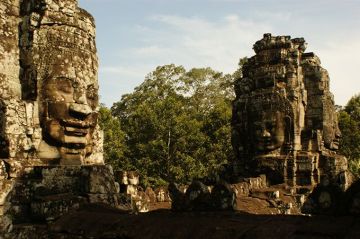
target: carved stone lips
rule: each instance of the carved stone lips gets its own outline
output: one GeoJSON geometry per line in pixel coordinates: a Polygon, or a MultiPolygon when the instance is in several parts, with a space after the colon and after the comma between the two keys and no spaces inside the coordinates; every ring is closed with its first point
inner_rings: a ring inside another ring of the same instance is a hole
{"type": "Polygon", "coordinates": [[[332,141],[331,145],[334,149],[338,149],[340,144],[340,140],[336,138],[332,141]]]}
{"type": "Polygon", "coordinates": [[[67,148],[65,151],[66,154],[75,155],[81,154],[82,150],[83,149],[75,149],[67,148]]]}
{"type": "Polygon", "coordinates": [[[70,119],[66,119],[61,121],[61,124],[64,128],[64,141],[65,143],[76,144],[86,145],[87,144],[87,140],[86,136],[87,136],[91,127],[93,127],[93,124],[87,121],[83,121],[70,119]]]}
{"type": "Polygon", "coordinates": [[[340,143],[340,140],[336,138],[333,140],[333,143],[338,144],[340,143]]]}
{"type": "Polygon", "coordinates": [[[88,129],[79,128],[67,126],[66,125],[65,130],[66,134],[76,136],[82,137],[86,135],[88,133],[88,129]]]}
{"type": "Polygon", "coordinates": [[[259,148],[262,148],[262,150],[273,150],[275,147],[273,140],[269,137],[263,137],[265,138],[261,138],[257,143],[259,148]]]}
{"type": "Polygon", "coordinates": [[[272,138],[267,137],[263,137],[263,139],[262,137],[260,141],[259,139],[259,143],[265,145],[271,145],[273,143],[271,139],[272,138]]]}
{"type": "Polygon", "coordinates": [[[61,123],[64,127],[69,128],[86,129],[95,126],[95,124],[90,122],[85,121],[81,121],[77,120],[68,119],[66,120],[62,120],[61,123]]]}

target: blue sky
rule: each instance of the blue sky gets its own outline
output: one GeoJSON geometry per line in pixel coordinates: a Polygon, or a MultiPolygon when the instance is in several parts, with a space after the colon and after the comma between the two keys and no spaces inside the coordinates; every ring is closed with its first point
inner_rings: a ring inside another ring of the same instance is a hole
{"type": "Polygon", "coordinates": [[[122,94],[129,93],[144,80],[145,75],[154,70],[157,66],[173,63],[177,65],[182,65],[188,69],[195,67],[205,67],[209,66],[218,71],[226,73],[231,73],[236,69],[239,58],[253,55],[252,46],[255,41],[261,39],[263,34],[269,32],[275,35],[290,35],[294,37],[304,37],[308,44],[307,51],[313,51],[320,57],[323,66],[330,72],[331,91],[335,94],[335,104],[344,105],[354,95],[360,92],[360,78],[358,72],[360,68],[360,0],[303,0],[299,1],[291,0],[79,0],[79,6],[87,10],[95,17],[97,29],[97,44],[100,61],[99,79],[100,83],[100,100],[108,106],[120,100],[122,94]]]}

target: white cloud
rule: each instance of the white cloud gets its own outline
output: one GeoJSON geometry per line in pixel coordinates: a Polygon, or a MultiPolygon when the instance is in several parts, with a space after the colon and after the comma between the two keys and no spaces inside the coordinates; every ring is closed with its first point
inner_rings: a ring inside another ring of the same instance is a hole
{"type": "Polygon", "coordinates": [[[180,64],[189,67],[204,67],[209,66],[217,70],[231,73],[236,69],[239,58],[253,54],[251,49],[254,42],[262,37],[262,33],[272,31],[271,27],[264,23],[242,20],[236,15],[228,15],[216,21],[210,21],[206,19],[197,17],[187,17],[168,15],[157,15],[150,18],[154,23],[163,25],[161,28],[137,28],[144,30],[144,42],[149,45],[134,50],[133,54],[143,57],[148,57],[150,61],[155,61],[161,64],[171,63],[180,64]]]}
{"type": "Polygon", "coordinates": [[[100,67],[100,73],[118,75],[118,76],[127,77],[142,77],[142,73],[140,73],[138,68],[134,67],[115,66],[103,66],[105,67],[100,67]]]}
{"type": "Polygon", "coordinates": [[[329,73],[330,77],[330,84],[331,90],[334,94],[335,98],[335,103],[341,105],[345,105],[352,95],[360,93],[360,89],[359,78],[358,74],[360,66],[360,60],[358,56],[357,58],[357,53],[360,52],[360,36],[354,36],[354,35],[350,38],[328,42],[319,47],[316,53],[320,58],[322,62],[323,67],[327,69],[329,73]]]}
{"type": "Polygon", "coordinates": [[[268,21],[288,21],[291,19],[292,15],[292,13],[290,12],[278,12],[260,11],[255,11],[254,16],[254,18],[259,19],[265,19],[268,21]]]}
{"type": "MultiPolygon", "coordinates": [[[[104,99],[106,103],[118,100],[118,92],[131,92],[133,88],[141,83],[144,79],[145,75],[156,68],[156,66],[173,63],[178,65],[182,65],[189,69],[193,67],[211,67],[216,70],[226,73],[231,73],[235,71],[239,58],[254,55],[252,45],[261,38],[264,33],[271,32],[275,35],[279,33],[286,34],[292,33],[294,37],[300,37],[306,29],[296,29],[300,31],[289,32],[290,29],[280,27],[273,23],[292,19],[292,14],[278,12],[274,13],[258,11],[255,15],[254,20],[244,19],[236,14],[229,14],[222,17],[210,19],[196,16],[188,17],[173,15],[155,15],[149,18],[147,24],[134,26],[133,33],[138,41],[138,46],[121,50],[121,60],[113,66],[101,67],[103,92],[112,92],[117,98],[105,93],[104,99]]],[[[335,102],[343,106],[350,97],[360,91],[360,86],[357,82],[357,70],[360,65],[360,59],[356,57],[356,52],[360,52],[360,36],[353,35],[350,39],[335,33],[326,36],[323,32],[316,32],[307,28],[306,33],[308,37],[309,51],[313,50],[321,59],[324,67],[329,71],[331,82],[331,89],[335,96],[335,102]]]]}
{"type": "Polygon", "coordinates": [[[227,3],[237,3],[244,2],[255,1],[253,0],[202,0],[205,2],[212,2],[227,3]]]}
{"type": "Polygon", "coordinates": [[[99,70],[100,92],[100,101],[110,107],[112,103],[120,100],[121,96],[124,92],[133,92],[134,87],[141,83],[144,79],[145,75],[153,69],[153,66],[135,65],[128,66],[118,65],[111,66],[100,66],[99,70]]]}
{"type": "MultiPolygon", "coordinates": [[[[148,58],[155,56],[166,56],[171,50],[171,49],[164,47],[163,47],[156,45],[151,45],[149,46],[141,47],[133,49],[132,50],[132,54],[136,55],[138,57],[150,57],[148,58]]],[[[130,51],[131,53],[131,50],[130,51]]]]}
{"type": "Polygon", "coordinates": [[[331,87],[337,104],[345,104],[350,97],[360,91],[360,86],[357,82],[357,70],[360,65],[356,53],[360,51],[359,18],[358,10],[360,6],[357,0],[349,1],[327,0],[316,1],[260,0],[199,0],[195,1],[185,0],[143,0],[129,1],[107,0],[79,0],[80,5],[94,14],[97,23],[98,37],[98,47],[102,63],[106,62],[100,69],[100,80],[105,103],[110,104],[122,94],[130,92],[144,80],[144,76],[160,65],[173,63],[179,65],[183,65],[188,69],[192,67],[205,67],[209,66],[216,70],[230,73],[234,71],[240,57],[253,56],[252,46],[254,42],[262,38],[263,33],[270,32],[274,35],[290,35],[294,37],[305,37],[309,45],[309,51],[313,51],[321,58],[324,68],[328,69],[331,79],[331,87]],[[101,4],[105,2],[114,4],[101,4]]]}
{"type": "MultiPolygon", "coordinates": [[[[183,65],[188,68],[193,67],[205,67],[209,66],[216,70],[231,73],[236,69],[239,58],[253,55],[252,44],[256,41],[262,38],[263,33],[269,32],[284,31],[284,29],[278,29],[274,26],[268,24],[261,20],[254,21],[241,19],[237,14],[224,16],[220,19],[211,21],[204,18],[167,15],[157,15],[152,17],[151,20],[158,24],[163,24],[162,28],[144,28],[148,37],[146,42],[147,46],[138,48],[133,50],[133,54],[141,58],[142,61],[149,61],[153,62],[157,65],[172,63],[183,65]]],[[[344,37],[340,37],[335,34],[331,40],[333,41],[326,41],[324,37],[315,42],[308,42],[310,46],[322,61],[323,67],[328,70],[330,75],[331,89],[335,96],[335,100],[337,104],[344,105],[352,95],[360,92],[360,84],[357,83],[357,68],[360,67],[360,59],[356,57],[356,52],[360,52],[360,37],[353,36],[344,41],[344,37]]],[[[287,20],[291,19],[291,13],[285,13],[257,12],[258,17],[255,19],[273,19],[269,22],[287,20]]],[[[310,36],[315,33],[309,32],[310,36]]]]}
{"type": "Polygon", "coordinates": [[[109,103],[119,100],[118,92],[120,88],[122,92],[131,92],[133,88],[141,83],[146,75],[158,66],[173,63],[178,65],[182,65],[189,69],[193,67],[211,67],[216,70],[227,73],[231,73],[235,71],[240,57],[249,56],[253,55],[252,48],[252,44],[257,40],[261,38],[264,32],[271,32],[271,27],[266,24],[243,20],[237,15],[228,15],[216,20],[209,20],[205,18],[195,17],[188,17],[169,15],[154,15],[148,20],[152,23],[144,26],[136,25],[133,30],[140,42],[139,46],[120,50],[119,57],[119,62],[111,66],[100,67],[100,73],[102,102],[109,103]]]}

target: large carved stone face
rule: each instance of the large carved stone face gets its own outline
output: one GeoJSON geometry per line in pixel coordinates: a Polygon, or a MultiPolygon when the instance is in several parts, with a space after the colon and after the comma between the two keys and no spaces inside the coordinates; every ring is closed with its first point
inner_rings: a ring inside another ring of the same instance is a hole
{"type": "Polygon", "coordinates": [[[21,4],[24,16],[21,26],[20,51],[22,98],[30,103],[26,105],[26,129],[33,143],[28,147],[37,163],[46,164],[78,165],[103,164],[102,133],[97,123],[98,111],[98,81],[97,77],[98,67],[97,51],[95,41],[95,26],[93,17],[86,11],[78,7],[77,0],[49,0],[35,5],[30,1],[25,1],[21,4]]]}
{"type": "MultiPolygon", "coordinates": [[[[98,91],[97,76],[97,64],[96,51],[89,51],[70,47],[62,48],[55,46],[51,43],[49,52],[51,57],[45,61],[45,65],[40,72],[39,79],[39,109],[40,121],[43,133],[43,142],[39,151],[39,157],[45,159],[57,158],[60,159],[60,164],[84,164],[87,157],[92,153],[93,140],[93,135],[97,122],[98,91]]],[[[74,36],[68,33],[69,37],[74,36]]]]}
{"type": "Polygon", "coordinates": [[[285,138],[285,130],[284,117],[284,113],[277,111],[275,112],[267,111],[265,112],[260,112],[256,113],[257,117],[254,117],[254,122],[250,122],[253,126],[252,125],[253,131],[253,136],[255,149],[260,152],[265,152],[272,151],[279,148],[284,144],[285,138]]]}
{"type": "Polygon", "coordinates": [[[336,111],[334,107],[334,103],[332,98],[328,97],[325,105],[326,109],[324,112],[323,119],[323,136],[324,146],[329,149],[333,150],[337,150],[339,148],[339,144],[341,136],[341,132],[338,126],[338,119],[336,111]]]}
{"type": "Polygon", "coordinates": [[[45,140],[51,144],[57,146],[59,150],[62,159],[70,161],[78,161],[90,154],[92,150],[91,136],[97,122],[97,116],[96,107],[98,103],[97,88],[93,83],[85,81],[81,79],[70,79],[59,75],[51,77],[43,82],[42,91],[42,119],[41,119],[45,140]]]}
{"type": "MultiPolygon", "coordinates": [[[[99,147],[99,143],[94,140],[99,138],[97,122],[98,92],[98,83],[97,78],[98,62],[96,50],[93,19],[88,13],[73,6],[73,18],[68,18],[63,15],[60,22],[50,26],[42,25],[35,29],[31,51],[27,52],[37,82],[36,88],[39,111],[39,118],[42,131],[42,139],[37,150],[38,157],[52,162],[66,165],[75,165],[88,164],[92,159],[93,148],[99,147]]],[[[46,21],[53,21],[52,14],[59,15],[50,9],[46,21]]]]}
{"type": "Polygon", "coordinates": [[[324,144],[326,148],[333,150],[337,150],[339,147],[340,140],[341,136],[341,132],[338,126],[338,123],[336,119],[332,124],[323,126],[323,134],[324,144]]]}

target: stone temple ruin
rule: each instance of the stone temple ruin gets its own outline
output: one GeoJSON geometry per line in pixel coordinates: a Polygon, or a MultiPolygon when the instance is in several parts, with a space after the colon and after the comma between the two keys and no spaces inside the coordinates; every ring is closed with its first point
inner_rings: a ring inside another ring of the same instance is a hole
{"type": "Polygon", "coordinates": [[[104,165],[102,147],[102,134],[97,123],[98,111],[98,81],[97,77],[98,61],[96,53],[94,20],[90,14],[78,7],[76,0],[2,0],[0,4],[0,145],[0,213],[1,217],[0,230],[5,231],[13,224],[36,220],[50,221],[72,209],[77,208],[84,203],[101,202],[117,206],[119,187],[114,180],[112,168],[104,165]]]}
{"type": "Polygon", "coordinates": [[[243,76],[235,81],[236,98],[233,103],[232,134],[232,143],[236,156],[234,164],[234,171],[237,176],[250,177],[265,174],[270,184],[284,184],[294,188],[308,187],[312,188],[319,184],[328,185],[337,185],[344,190],[350,185],[346,158],[336,152],[338,148],[340,135],[333,97],[329,90],[329,76],[327,71],[321,67],[319,58],[313,53],[305,53],[306,45],[304,38],[292,38],[288,36],[274,36],[265,33],[263,38],[254,44],[255,56],[249,58],[243,67],[243,76]]]}
{"type": "MultiPolygon", "coordinates": [[[[0,238],[16,238],[21,232],[24,239],[29,237],[23,229],[16,226],[31,223],[51,223],[66,213],[89,203],[101,203],[119,208],[122,199],[120,193],[135,195],[135,207],[140,201],[140,211],[149,211],[149,206],[141,201],[165,201],[165,191],[138,194],[138,174],[132,173],[119,175],[121,185],[115,181],[112,168],[104,164],[102,148],[102,133],[98,124],[98,61],[96,53],[94,20],[90,14],[78,7],[77,0],[1,0],[0,5],[0,238]]],[[[305,53],[305,41],[301,38],[292,39],[287,36],[274,37],[266,33],[263,39],[254,44],[256,55],[250,58],[243,68],[243,76],[235,82],[236,98],[233,103],[232,142],[237,157],[233,164],[235,177],[242,178],[243,182],[233,185],[220,181],[211,190],[200,182],[193,182],[186,192],[175,185],[168,188],[173,195],[173,208],[180,210],[191,210],[205,208],[222,210],[233,209],[236,205],[235,197],[245,197],[256,192],[261,198],[261,191],[272,185],[283,184],[294,189],[312,189],[319,185],[335,185],[345,192],[350,183],[348,175],[346,158],[336,153],[340,136],[332,94],[329,90],[329,78],[326,70],[321,67],[319,58],[312,53],[305,53]]],[[[349,190],[348,198],[358,195],[353,201],[355,213],[360,211],[359,182],[349,190]]],[[[278,198],[280,193],[274,192],[273,197],[278,198]]],[[[29,233],[34,233],[34,228],[29,227],[29,233]]]]}

